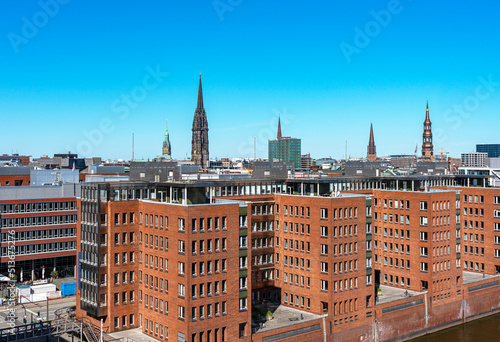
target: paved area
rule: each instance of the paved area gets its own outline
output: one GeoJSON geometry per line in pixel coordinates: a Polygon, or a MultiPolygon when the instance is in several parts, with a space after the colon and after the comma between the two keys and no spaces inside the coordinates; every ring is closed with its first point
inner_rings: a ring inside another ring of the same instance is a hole
{"type": "Polygon", "coordinates": [[[382,295],[377,297],[376,304],[377,305],[395,301],[409,297],[419,295],[425,292],[408,291],[402,288],[393,287],[384,285],[380,285],[380,289],[382,290],[382,295]]]}
{"type": "Polygon", "coordinates": [[[142,328],[134,328],[136,329],[131,329],[123,331],[107,334],[117,339],[122,339],[124,340],[121,340],[126,342],[128,338],[135,342],[159,342],[159,340],[153,338],[147,335],[142,333],[142,328]]]}
{"type": "Polygon", "coordinates": [[[314,314],[296,309],[287,306],[279,305],[273,314],[273,320],[265,322],[263,327],[260,328],[255,332],[258,333],[280,328],[310,321],[322,318],[323,316],[314,314]]]}
{"type": "Polygon", "coordinates": [[[463,271],[463,284],[468,284],[480,281],[487,279],[499,278],[499,275],[487,275],[487,274],[471,272],[467,271],[463,271]]]}

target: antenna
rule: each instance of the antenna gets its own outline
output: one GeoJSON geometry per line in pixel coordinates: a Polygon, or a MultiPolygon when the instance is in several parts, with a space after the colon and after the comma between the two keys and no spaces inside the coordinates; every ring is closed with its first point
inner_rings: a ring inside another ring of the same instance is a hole
{"type": "Polygon", "coordinates": [[[254,162],[256,159],[256,137],[254,137],[254,162]]]}
{"type": "Polygon", "coordinates": [[[345,159],[347,162],[348,156],[348,151],[347,153],[348,149],[347,145],[347,141],[346,139],[345,146],[345,159]]]}
{"type": "Polygon", "coordinates": [[[132,161],[134,161],[134,133],[132,133],[132,161]]]}

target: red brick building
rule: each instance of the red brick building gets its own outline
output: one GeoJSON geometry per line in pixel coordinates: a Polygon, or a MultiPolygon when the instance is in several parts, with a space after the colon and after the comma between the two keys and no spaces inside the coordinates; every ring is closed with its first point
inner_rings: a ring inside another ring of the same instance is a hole
{"type": "Polygon", "coordinates": [[[461,178],[428,176],[403,178],[347,178],[311,180],[242,180],[189,183],[97,183],[82,185],[81,221],[78,227],[79,280],[77,295],[77,315],[89,317],[97,326],[102,318],[109,332],[141,326],[144,333],[161,340],[212,341],[287,341],[298,340],[321,341],[325,338],[339,340],[385,340],[416,335],[469,320],[480,315],[500,310],[498,303],[484,304],[484,298],[500,292],[499,272],[500,246],[500,189],[455,187],[467,181],[461,178]],[[257,313],[263,306],[274,312],[273,320],[261,324],[257,313]]]}

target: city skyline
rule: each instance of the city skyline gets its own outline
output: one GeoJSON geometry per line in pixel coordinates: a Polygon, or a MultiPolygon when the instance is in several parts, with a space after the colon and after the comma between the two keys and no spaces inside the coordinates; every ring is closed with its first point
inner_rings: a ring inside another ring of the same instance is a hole
{"type": "Polygon", "coordinates": [[[253,140],[257,139],[257,157],[266,158],[267,140],[274,138],[279,114],[284,135],[301,138],[303,153],[310,151],[313,157],[344,158],[346,139],[350,157],[365,157],[369,121],[373,122],[379,156],[414,153],[416,144],[420,155],[426,95],[429,99],[435,151],[443,149],[456,158],[462,152],[474,151],[476,143],[497,143],[494,129],[484,124],[494,120],[499,104],[496,61],[499,56],[494,15],[498,4],[484,4],[481,8],[461,1],[450,7],[425,1],[381,1],[368,4],[309,4],[305,7],[259,2],[211,2],[193,7],[179,3],[147,5],[128,2],[118,9],[107,4],[45,1],[21,5],[11,0],[2,15],[2,83],[0,90],[4,128],[0,141],[5,153],[40,155],[72,152],[84,156],[130,159],[132,154],[132,132],[135,136],[135,157],[147,159],[159,155],[164,133],[164,120],[168,119],[173,158],[190,156],[191,122],[196,103],[198,74],[201,70],[204,83],[204,103],[210,128],[210,155],[214,157],[253,157],[253,140]]]}

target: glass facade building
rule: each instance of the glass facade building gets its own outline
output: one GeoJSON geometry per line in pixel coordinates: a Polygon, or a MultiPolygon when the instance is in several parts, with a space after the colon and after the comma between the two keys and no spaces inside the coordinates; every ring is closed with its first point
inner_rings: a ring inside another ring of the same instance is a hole
{"type": "Polygon", "coordinates": [[[476,152],[481,152],[486,153],[488,154],[487,158],[495,158],[500,157],[500,144],[477,144],[476,147],[476,152]]]}
{"type": "Polygon", "coordinates": [[[288,137],[280,137],[282,138],[269,140],[268,148],[270,153],[268,154],[270,162],[276,161],[285,162],[290,162],[294,164],[295,169],[301,169],[301,139],[292,138],[288,137]]]}

